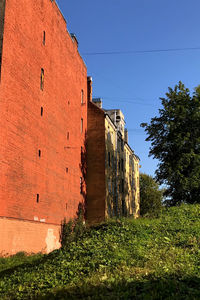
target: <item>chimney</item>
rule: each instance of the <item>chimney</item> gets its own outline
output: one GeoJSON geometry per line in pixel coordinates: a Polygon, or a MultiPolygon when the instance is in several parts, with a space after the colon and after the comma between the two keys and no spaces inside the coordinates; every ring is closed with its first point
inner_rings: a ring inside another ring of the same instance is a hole
{"type": "Polygon", "coordinates": [[[73,33],[69,34],[71,35],[72,40],[75,44],[78,49],[78,41],[75,34],[73,33]]]}
{"type": "Polygon", "coordinates": [[[128,131],[125,127],[124,134],[124,140],[128,145],[128,131]]]}
{"type": "Polygon", "coordinates": [[[92,77],[88,76],[87,79],[87,98],[88,102],[91,101],[92,103],[92,77]]]}
{"type": "Polygon", "coordinates": [[[92,101],[95,105],[102,109],[102,99],[100,98],[93,98],[92,101]]]}

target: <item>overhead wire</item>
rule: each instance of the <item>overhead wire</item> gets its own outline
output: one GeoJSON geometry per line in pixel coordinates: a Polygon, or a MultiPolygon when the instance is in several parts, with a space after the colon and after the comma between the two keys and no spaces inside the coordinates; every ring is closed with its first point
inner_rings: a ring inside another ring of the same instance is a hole
{"type": "MultiPolygon", "coordinates": [[[[122,103],[122,102],[125,103],[140,105],[148,106],[152,106],[152,103],[143,103],[147,100],[148,102],[149,100],[142,98],[139,96],[135,95],[132,97],[126,97],[128,96],[123,97],[119,97],[111,96],[113,97],[108,96],[104,96],[98,97],[95,96],[94,98],[102,98],[103,100],[106,99],[108,101],[118,103],[116,102],[122,103]],[[132,101],[126,101],[125,99],[134,100],[132,101]],[[116,101],[116,99],[120,99],[123,101],[118,100],[116,101]],[[140,101],[136,101],[133,99],[136,99],[140,101]],[[138,102],[141,101],[143,102],[138,102]]],[[[120,90],[122,90],[122,88],[114,82],[111,79],[104,75],[96,73],[96,76],[101,78],[107,82],[114,87],[120,90]]]]}
{"type": "MultiPolygon", "coordinates": [[[[181,47],[177,48],[173,48],[159,49],[141,50],[136,50],[118,51],[114,51],[96,52],[90,52],[82,53],[82,55],[92,56],[93,55],[114,55],[133,54],[140,54],[151,53],[168,52],[187,51],[189,51],[200,50],[200,47],[181,47]]],[[[134,102],[132,101],[130,102],[125,100],[125,97],[123,101],[124,103],[128,103],[140,105],[152,106],[152,102],[151,104],[147,103],[134,102]]],[[[119,86],[115,84],[109,78],[109,83],[118,88],[119,88],[119,86]]],[[[138,100],[139,100],[146,101],[140,97],[133,97],[136,98],[138,100]]],[[[107,99],[108,101],[112,101],[108,99],[112,97],[104,97],[104,99],[107,99]]],[[[100,77],[101,77],[107,81],[108,81],[104,76],[100,75],[100,77]]],[[[121,101],[116,101],[115,99],[115,102],[119,102],[121,101]]],[[[97,74],[96,74],[97,76],[99,75],[97,74]]]]}
{"type": "Polygon", "coordinates": [[[185,47],[181,48],[175,48],[159,49],[141,50],[136,50],[118,51],[114,51],[96,52],[90,52],[82,53],[82,55],[90,56],[101,55],[116,55],[133,54],[138,54],[153,53],[170,52],[185,51],[189,51],[200,50],[200,47],[185,47]]]}
{"type": "MultiPolygon", "coordinates": [[[[152,103],[146,103],[134,101],[119,100],[116,101],[116,100],[111,100],[106,97],[101,97],[102,99],[106,99],[111,102],[120,103],[126,103],[136,105],[151,106],[152,106],[152,103]]],[[[112,98],[114,99],[114,97],[112,98]]],[[[122,97],[121,99],[123,99],[122,97]]]]}

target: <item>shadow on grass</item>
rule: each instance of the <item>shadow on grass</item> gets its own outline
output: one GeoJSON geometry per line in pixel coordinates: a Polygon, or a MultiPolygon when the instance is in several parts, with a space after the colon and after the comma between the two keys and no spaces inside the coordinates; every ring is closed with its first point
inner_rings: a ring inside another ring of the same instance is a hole
{"type": "Polygon", "coordinates": [[[48,299],[48,300],[59,299],[93,299],[91,300],[100,299],[107,299],[112,300],[122,299],[120,300],[129,299],[157,299],[159,300],[164,299],[175,300],[179,299],[183,300],[193,300],[200,299],[200,278],[195,277],[187,278],[183,280],[173,277],[169,277],[162,279],[146,279],[142,281],[132,280],[116,282],[113,283],[109,282],[104,282],[97,285],[87,285],[89,284],[62,289],[56,289],[52,292],[47,294],[44,296],[37,296],[37,299],[43,300],[48,299]]]}
{"type": "MultiPolygon", "coordinates": [[[[0,272],[0,279],[1,279],[5,276],[13,274],[15,272],[25,270],[23,271],[27,271],[29,269],[27,268],[36,267],[48,261],[51,261],[53,257],[55,257],[57,252],[60,250],[56,250],[48,254],[41,254],[41,257],[35,258],[30,261],[28,261],[29,257],[27,255],[27,261],[26,261],[22,263],[17,263],[17,265],[9,267],[6,268],[1,271],[0,272]]],[[[31,260],[31,257],[30,258],[31,260]]],[[[6,263],[5,264],[6,266],[6,263]]]]}
{"type": "MultiPolygon", "coordinates": [[[[13,258],[13,266],[12,263],[6,263],[6,258],[2,258],[0,259],[5,260],[5,262],[2,271],[0,268],[0,280],[7,276],[11,275],[15,272],[27,272],[32,268],[37,270],[37,267],[41,266],[45,263],[51,262],[49,263],[53,264],[54,259],[59,259],[59,254],[67,252],[70,247],[70,242],[67,249],[67,247],[66,247],[62,249],[58,249],[48,254],[41,254],[41,256],[37,257],[38,253],[35,258],[30,256],[30,259],[24,252],[16,254],[13,258]],[[20,260],[21,257],[21,262],[20,260]],[[8,265],[11,264],[10,266],[8,265]]],[[[109,228],[110,224],[104,223],[103,223],[93,227],[87,229],[84,233],[82,237],[78,238],[77,237],[77,242],[82,238],[87,237],[94,234],[98,230],[105,231],[109,228]]],[[[10,259],[12,258],[11,256],[10,259]]]]}

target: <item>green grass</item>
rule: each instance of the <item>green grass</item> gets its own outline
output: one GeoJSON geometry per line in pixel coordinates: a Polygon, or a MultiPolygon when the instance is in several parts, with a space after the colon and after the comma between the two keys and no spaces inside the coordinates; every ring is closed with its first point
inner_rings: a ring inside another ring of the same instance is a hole
{"type": "Polygon", "coordinates": [[[80,240],[71,243],[69,247],[64,250],[57,250],[47,255],[26,256],[22,254],[9,258],[0,258],[0,299],[143,299],[200,299],[200,205],[184,205],[176,208],[165,209],[159,219],[123,219],[119,221],[111,221],[88,230],[80,240]]]}

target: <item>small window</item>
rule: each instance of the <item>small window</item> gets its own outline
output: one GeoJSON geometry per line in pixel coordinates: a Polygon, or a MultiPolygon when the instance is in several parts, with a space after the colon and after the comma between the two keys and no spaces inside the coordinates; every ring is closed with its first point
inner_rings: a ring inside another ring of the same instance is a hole
{"type": "Polygon", "coordinates": [[[111,181],[109,179],[108,184],[108,190],[110,194],[111,192],[111,181]]]}
{"type": "Polygon", "coordinates": [[[40,88],[43,92],[44,86],[44,70],[42,67],[41,71],[41,75],[40,84],[40,88]]]}
{"type": "Polygon", "coordinates": [[[109,167],[111,163],[110,156],[110,152],[108,152],[108,163],[109,167]]]}
{"type": "Polygon", "coordinates": [[[80,179],[80,194],[83,194],[83,181],[81,176],[80,179]]]}
{"type": "Polygon", "coordinates": [[[38,154],[40,158],[41,156],[41,150],[38,150],[38,154]]]}
{"type": "Polygon", "coordinates": [[[37,194],[36,202],[39,203],[39,194],[37,194]]]}
{"type": "Polygon", "coordinates": [[[122,139],[121,142],[121,150],[124,151],[124,143],[122,139]]]}
{"type": "Polygon", "coordinates": [[[122,179],[121,188],[122,193],[124,193],[124,179],[122,179]]]}
{"type": "Polygon", "coordinates": [[[81,118],[81,133],[83,133],[83,118],[81,118]]]}
{"type": "Polygon", "coordinates": [[[66,168],[66,173],[68,173],[68,168],[66,168]]]}
{"type": "Polygon", "coordinates": [[[112,182],[112,193],[114,196],[115,192],[115,184],[113,180],[112,182]]]}
{"type": "Polygon", "coordinates": [[[43,107],[41,107],[41,116],[43,116],[43,107]]]}
{"type": "Polygon", "coordinates": [[[112,166],[114,169],[114,156],[112,154],[112,166]]]}
{"type": "Polygon", "coordinates": [[[44,30],[43,32],[43,45],[45,45],[46,41],[46,34],[44,30]]]}
{"type": "Polygon", "coordinates": [[[81,147],[81,161],[83,164],[84,156],[84,150],[82,146],[81,147]]]}
{"type": "Polygon", "coordinates": [[[81,90],[81,104],[84,104],[84,92],[85,91],[81,90]]]}
{"type": "Polygon", "coordinates": [[[67,132],[67,140],[69,140],[69,132],[67,132]]]}
{"type": "Polygon", "coordinates": [[[118,114],[118,116],[116,116],[116,120],[118,123],[121,119],[121,118],[118,114]]]}
{"type": "Polygon", "coordinates": [[[125,160],[121,159],[121,170],[124,171],[124,161],[125,160]]]}

